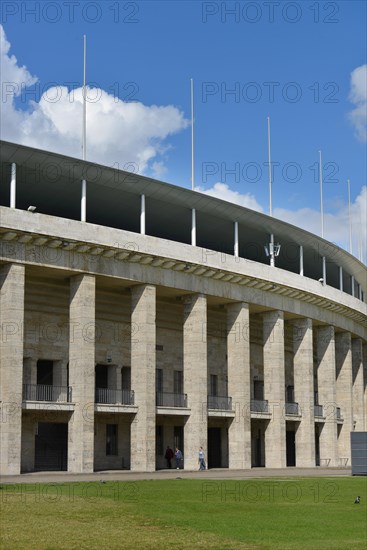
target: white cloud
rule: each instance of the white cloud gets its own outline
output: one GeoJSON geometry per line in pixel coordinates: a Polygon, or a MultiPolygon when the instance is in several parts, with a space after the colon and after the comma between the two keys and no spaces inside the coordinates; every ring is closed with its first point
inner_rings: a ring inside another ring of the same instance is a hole
{"type": "MultiPolygon", "coordinates": [[[[367,186],[363,186],[351,206],[352,234],[352,250],[354,255],[366,263],[367,231],[367,186]]],[[[349,220],[348,205],[345,203],[339,203],[335,213],[324,212],[324,236],[328,240],[349,251],[349,220]]],[[[292,210],[280,208],[274,208],[274,217],[307,230],[319,236],[321,232],[320,211],[310,208],[304,208],[296,210],[292,210]]],[[[227,184],[221,183],[217,183],[211,188],[206,190],[199,187],[196,188],[197,191],[255,210],[261,212],[265,211],[252,194],[242,194],[236,191],[231,190],[227,184]]]]}
{"type": "Polygon", "coordinates": [[[367,141],[367,64],[353,70],[351,74],[351,87],[349,95],[349,100],[356,106],[348,115],[350,120],[354,126],[358,138],[363,141],[367,141]]]}
{"type": "Polygon", "coordinates": [[[155,178],[160,179],[167,171],[167,169],[163,162],[159,161],[155,161],[152,165],[152,176],[155,178]]]}
{"type": "Polygon", "coordinates": [[[200,187],[195,187],[195,190],[199,192],[237,204],[241,206],[261,212],[263,212],[263,208],[257,201],[255,197],[251,193],[243,194],[236,191],[231,190],[227,184],[218,182],[208,189],[204,189],[200,187]]]}
{"type": "MultiPolygon", "coordinates": [[[[165,169],[163,161],[155,160],[168,149],[165,141],[169,136],[182,130],[188,126],[188,122],[181,111],[174,106],[147,106],[139,102],[127,103],[98,88],[87,88],[87,159],[98,163],[123,167],[128,163],[134,167],[135,172],[143,173],[152,169],[154,173],[163,173],[165,169]]],[[[82,117],[83,100],[81,87],[71,91],[65,86],[52,87],[45,91],[38,102],[29,102],[27,111],[17,109],[15,98],[19,96],[23,86],[37,83],[37,78],[31,75],[25,67],[20,67],[15,56],[9,56],[10,45],[0,24],[0,46],[3,99],[1,103],[1,139],[49,150],[76,157],[81,157],[82,117]]]]}
{"type": "MultiPolygon", "coordinates": [[[[358,195],[351,204],[352,236],[352,250],[354,255],[366,262],[367,232],[367,186],[363,186],[358,195]]],[[[348,204],[341,204],[335,213],[324,213],[324,235],[327,240],[335,243],[345,249],[349,251],[349,219],[348,204]]],[[[320,235],[321,231],[320,212],[317,210],[306,208],[293,211],[279,208],[274,208],[274,215],[275,217],[307,230],[315,234],[320,235]]]]}

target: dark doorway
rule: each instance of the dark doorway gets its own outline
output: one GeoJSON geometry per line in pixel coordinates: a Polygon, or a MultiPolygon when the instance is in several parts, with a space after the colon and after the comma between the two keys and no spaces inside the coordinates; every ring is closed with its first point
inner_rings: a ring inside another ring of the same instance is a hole
{"type": "Polygon", "coordinates": [[[208,428],[208,468],[221,468],[221,428],[208,428]]]}
{"type": "Polygon", "coordinates": [[[177,448],[182,451],[183,455],[184,453],[184,431],[183,426],[174,426],[174,451],[177,448]]]}
{"type": "Polygon", "coordinates": [[[109,368],[104,365],[97,364],[95,368],[95,387],[101,389],[107,389],[108,387],[108,369],[109,368]]]}
{"type": "Polygon", "coordinates": [[[295,437],[295,432],[293,431],[286,431],[286,463],[287,467],[291,467],[296,465],[296,458],[295,437]]]}
{"type": "Polygon", "coordinates": [[[253,431],[257,433],[253,433],[251,442],[252,446],[252,467],[265,467],[265,439],[264,432],[260,429],[258,429],[253,431]]]}
{"type": "Polygon", "coordinates": [[[67,471],[68,428],[68,423],[38,423],[38,432],[35,438],[35,471],[67,471]]]}
{"type": "Polygon", "coordinates": [[[37,360],[37,385],[48,385],[53,386],[53,361],[47,360],[37,360]]]}
{"type": "Polygon", "coordinates": [[[316,466],[320,466],[320,430],[318,425],[316,423],[315,428],[315,458],[316,466]]]}
{"type": "Polygon", "coordinates": [[[254,399],[257,400],[264,400],[264,381],[258,380],[254,380],[254,399]]]}

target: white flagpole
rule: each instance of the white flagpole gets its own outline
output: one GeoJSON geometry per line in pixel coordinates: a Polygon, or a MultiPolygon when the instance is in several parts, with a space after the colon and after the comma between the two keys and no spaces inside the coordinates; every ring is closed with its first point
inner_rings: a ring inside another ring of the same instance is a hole
{"type": "Polygon", "coordinates": [[[319,151],[319,170],[320,190],[320,204],[321,224],[321,237],[324,238],[324,223],[323,202],[323,187],[322,166],[322,153],[323,152],[319,151]]]}
{"type": "Polygon", "coordinates": [[[348,208],[349,228],[349,251],[352,255],[353,250],[352,247],[352,227],[351,212],[351,208],[350,189],[350,181],[348,178],[347,182],[348,194],[348,208]]]}
{"type": "MultiPolygon", "coordinates": [[[[83,99],[83,118],[82,141],[82,158],[85,162],[86,158],[86,35],[84,35],[84,45],[83,68],[83,93],[82,91],[83,99]]],[[[81,221],[86,221],[86,204],[87,184],[86,179],[82,179],[81,202],[81,221]]]]}
{"type": "Polygon", "coordinates": [[[268,115],[267,119],[268,127],[268,163],[269,185],[269,215],[271,216],[273,215],[272,200],[272,177],[271,156],[271,148],[270,127],[270,118],[268,115]]]}
{"type": "Polygon", "coordinates": [[[192,185],[192,189],[193,191],[195,186],[194,175],[194,83],[192,77],[191,80],[191,154],[192,159],[191,175],[192,185]]]}
{"type": "Polygon", "coordinates": [[[83,74],[83,139],[82,145],[83,153],[83,160],[86,160],[86,35],[84,35],[84,53],[83,74]]]}
{"type": "Polygon", "coordinates": [[[359,236],[358,241],[359,255],[359,259],[362,263],[363,262],[363,258],[362,231],[362,222],[361,207],[359,210],[359,229],[358,234],[359,236]]]}

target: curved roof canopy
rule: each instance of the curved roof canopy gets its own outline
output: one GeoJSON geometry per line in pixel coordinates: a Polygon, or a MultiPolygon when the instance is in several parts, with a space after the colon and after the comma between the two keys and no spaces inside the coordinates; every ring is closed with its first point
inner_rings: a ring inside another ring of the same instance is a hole
{"type": "Polygon", "coordinates": [[[80,219],[81,179],[87,179],[87,222],[136,232],[140,232],[140,197],[144,193],[146,204],[146,233],[175,241],[191,243],[191,210],[196,209],[197,231],[197,245],[207,249],[232,254],[234,249],[234,222],[238,222],[239,232],[239,256],[263,263],[269,263],[263,247],[269,243],[269,234],[274,234],[276,242],[281,243],[281,251],[276,261],[277,267],[299,273],[299,246],[303,247],[304,275],[315,279],[322,278],[322,256],[327,260],[327,284],[340,288],[340,266],[343,270],[343,289],[351,294],[351,275],[367,295],[366,267],[353,256],[336,245],[307,231],[283,221],[244,207],[194,191],[137,174],[21,145],[1,141],[0,155],[1,169],[0,204],[8,207],[10,203],[10,164],[17,164],[17,208],[25,209],[34,204],[38,212],[76,220],[80,219]]]}

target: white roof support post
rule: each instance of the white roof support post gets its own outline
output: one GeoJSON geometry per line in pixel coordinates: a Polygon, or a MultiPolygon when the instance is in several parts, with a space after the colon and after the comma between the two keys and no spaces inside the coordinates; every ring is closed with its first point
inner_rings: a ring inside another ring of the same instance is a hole
{"type": "Polygon", "coordinates": [[[10,208],[16,208],[16,164],[12,162],[11,167],[11,172],[10,191],[10,208]]]}
{"type": "Polygon", "coordinates": [[[196,210],[194,209],[192,209],[192,216],[191,235],[191,245],[196,246],[196,210]]]}
{"type": "Polygon", "coordinates": [[[324,255],[322,258],[322,268],[323,286],[327,285],[326,284],[326,278],[327,274],[326,269],[326,258],[324,255]]]}
{"type": "Polygon", "coordinates": [[[274,267],[275,265],[274,245],[274,234],[270,234],[270,248],[269,252],[270,256],[270,266],[274,267]]]}
{"type": "Polygon", "coordinates": [[[303,247],[301,244],[299,248],[300,258],[300,275],[303,276],[304,274],[304,262],[303,251],[303,247]]]}
{"type": "Polygon", "coordinates": [[[234,255],[237,259],[239,256],[239,243],[238,226],[238,222],[234,222],[234,255]]]}
{"type": "Polygon", "coordinates": [[[339,266],[339,288],[342,292],[343,290],[343,270],[342,266],[339,266]]]}
{"type": "Polygon", "coordinates": [[[84,222],[86,221],[86,201],[87,187],[87,183],[85,179],[82,180],[81,200],[81,221],[84,222]]]}
{"type": "Polygon", "coordinates": [[[141,196],[141,203],[140,222],[140,233],[143,235],[145,235],[146,229],[146,223],[145,204],[145,196],[143,193],[141,196]]]}

